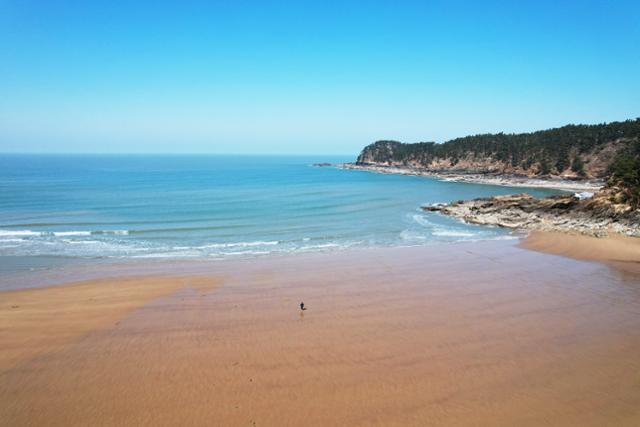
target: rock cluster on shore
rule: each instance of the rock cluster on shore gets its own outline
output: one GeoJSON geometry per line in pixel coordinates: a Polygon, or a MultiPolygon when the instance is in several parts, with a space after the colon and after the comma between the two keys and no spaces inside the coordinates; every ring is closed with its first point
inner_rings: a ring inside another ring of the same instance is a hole
{"type": "Polygon", "coordinates": [[[603,236],[610,232],[618,233],[630,236],[640,237],[640,211],[624,203],[617,203],[616,198],[616,187],[607,187],[590,198],[581,198],[574,195],[564,195],[538,199],[525,193],[513,195],[499,196],[421,207],[426,211],[439,212],[462,220],[469,223],[506,227],[515,229],[575,232],[596,236],[603,236]]]}

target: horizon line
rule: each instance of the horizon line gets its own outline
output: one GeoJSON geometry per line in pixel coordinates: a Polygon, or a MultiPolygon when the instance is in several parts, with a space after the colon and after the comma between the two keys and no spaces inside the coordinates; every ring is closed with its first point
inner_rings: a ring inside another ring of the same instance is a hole
{"type": "Polygon", "coordinates": [[[0,155],[112,155],[116,156],[123,155],[160,155],[165,156],[180,155],[189,156],[196,155],[205,156],[209,155],[222,156],[346,156],[359,155],[356,153],[343,154],[337,153],[256,153],[227,153],[205,152],[4,152],[0,151],[0,155]]]}

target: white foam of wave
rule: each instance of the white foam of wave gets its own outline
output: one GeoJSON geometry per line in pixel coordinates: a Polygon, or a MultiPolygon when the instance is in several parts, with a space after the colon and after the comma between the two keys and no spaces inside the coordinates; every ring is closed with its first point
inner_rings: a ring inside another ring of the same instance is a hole
{"type": "Polygon", "coordinates": [[[427,240],[427,237],[421,234],[408,230],[403,230],[400,234],[400,238],[405,241],[422,241],[427,240]]]}
{"type": "Polygon", "coordinates": [[[119,235],[125,235],[129,234],[129,230],[112,230],[90,231],[83,230],[61,231],[43,231],[21,230],[0,230],[0,237],[4,237],[8,236],[13,237],[57,237],[80,236],[86,236],[106,234],[119,235]]]}
{"type": "Polygon", "coordinates": [[[326,243],[324,244],[323,244],[303,246],[299,249],[307,250],[312,249],[321,249],[337,247],[346,247],[350,246],[346,244],[345,245],[341,245],[336,243],[326,243]]]}
{"type": "Polygon", "coordinates": [[[41,233],[29,230],[0,230],[0,236],[40,236],[41,233]]]}
{"type": "Polygon", "coordinates": [[[62,255],[75,257],[111,257],[128,256],[148,252],[152,249],[140,243],[133,243],[131,244],[115,241],[92,240],[68,238],[57,238],[55,239],[24,239],[17,245],[10,245],[0,244],[0,255],[29,256],[41,255],[54,256],[62,255]]]}
{"type": "Polygon", "coordinates": [[[185,251],[175,251],[159,252],[155,252],[143,254],[137,254],[130,256],[133,258],[142,258],[146,259],[153,258],[195,258],[200,257],[203,255],[200,251],[187,250],[185,251]]]}
{"type": "Polygon", "coordinates": [[[0,242],[3,243],[14,243],[23,242],[24,240],[25,239],[16,238],[10,237],[12,238],[4,238],[0,239],[0,242]]]}
{"type": "Polygon", "coordinates": [[[467,238],[454,240],[450,241],[450,243],[472,243],[492,241],[504,241],[515,240],[520,239],[516,236],[476,236],[472,239],[467,238]]]}
{"type": "Polygon", "coordinates": [[[165,252],[154,252],[145,254],[135,255],[136,258],[170,258],[174,257],[178,258],[183,257],[207,257],[210,259],[223,259],[226,257],[251,256],[257,256],[278,253],[312,252],[330,249],[344,249],[362,242],[353,242],[341,244],[335,243],[326,243],[314,245],[294,246],[286,246],[274,247],[277,242],[264,242],[245,242],[241,245],[237,243],[231,244],[220,244],[189,247],[190,246],[175,246],[165,252]],[[255,247],[259,249],[235,250],[227,250],[231,248],[240,248],[243,247],[255,247]],[[263,250],[263,246],[270,246],[274,249],[263,250]]]}
{"type": "Polygon", "coordinates": [[[62,239],[63,242],[68,244],[75,245],[90,245],[95,244],[98,242],[91,240],[78,240],[66,239],[62,239]]]}
{"type": "Polygon", "coordinates": [[[250,251],[235,251],[227,252],[223,254],[214,254],[218,256],[221,255],[225,255],[229,256],[229,255],[233,256],[244,255],[264,255],[272,253],[269,251],[252,251],[248,250],[250,251]]]}
{"type": "Polygon", "coordinates": [[[441,230],[436,230],[432,232],[432,235],[442,237],[474,237],[478,235],[475,233],[459,231],[448,230],[440,229],[441,230]]]}
{"type": "Polygon", "coordinates": [[[0,244],[0,250],[3,250],[15,248],[20,248],[21,245],[20,244],[10,243],[5,243],[5,241],[1,241],[0,244]]]}
{"type": "MultiPolygon", "coordinates": [[[[58,237],[75,236],[90,236],[92,233],[89,231],[65,231],[63,232],[52,232],[51,234],[54,236],[58,237]]],[[[45,231],[42,235],[47,235],[45,231]]]]}
{"type": "Polygon", "coordinates": [[[492,240],[518,240],[520,237],[516,235],[504,235],[500,236],[495,236],[489,239],[492,240]]]}
{"type": "Polygon", "coordinates": [[[419,214],[415,214],[411,216],[413,220],[420,225],[426,227],[432,227],[435,225],[424,216],[419,214]]]}
{"type": "MultiPolygon", "coordinates": [[[[438,225],[430,221],[426,216],[419,214],[414,214],[412,217],[413,221],[420,225],[431,229],[429,233],[433,236],[442,237],[475,237],[480,234],[471,231],[461,230],[444,227],[438,225]]],[[[400,236],[405,240],[414,240],[418,239],[422,240],[427,238],[414,232],[410,232],[408,236],[400,236]]]]}
{"type": "Polygon", "coordinates": [[[363,242],[345,242],[340,244],[331,242],[329,243],[325,243],[313,245],[308,245],[292,247],[286,252],[293,253],[297,253],[320,252],[336,250],[344,250],[354,246],[356,246],[363,242]]]}
{"type": "Polygon", "coordinates": [[[272,246],[278,245],[281,242],[277,241],[254,241],[250,242],[244,242],[222,243],[210,244],[201,246],[198,248],[224,248],[247,247],[272,246]]]}

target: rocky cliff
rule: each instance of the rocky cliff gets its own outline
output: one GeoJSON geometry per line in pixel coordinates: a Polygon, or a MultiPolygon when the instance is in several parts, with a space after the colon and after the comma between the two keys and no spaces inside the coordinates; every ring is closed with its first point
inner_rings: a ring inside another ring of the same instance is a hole
{"type": "Polygon", "coordinates": [[[608,173],[608,168],[621,151],[640,138],[640,119],[597,125],[570,125],[560,128],[521,134],[487,134],[470,136],[459,138],[440,144],[429,142],[407,144],[396,141],[378,141],[364,148],[357,159],[356,165],[418,169],[438,173],[506,174],[531,177],[536,176],[551,176],[578,179],[605,178],[608,173]]]}
{"type": "Polygon", "coordinates": [[[574,171],[568,166],[562,170],[543,171],[543,164],[537,161],[524,161],[514,165],[511,161],[501,160],[490,154],[465,153],[454,156],[447,155],[431,157],[426,161],[417,155],[399,156],[396,153],[401,143],[389,141],[380,141],[366,147],[357,158],[356,164],[362,166],[377,166],[418,169],[436,173],[454,173],[508,175],[528,177],[559,177],[567,179],[603,179],[606,175],[607,169],[620,150],[624,148],[630,140],[623,139],[609,142],[605,145],[581,154],[580,157],[583,163],[582,169],[574,171]]]}

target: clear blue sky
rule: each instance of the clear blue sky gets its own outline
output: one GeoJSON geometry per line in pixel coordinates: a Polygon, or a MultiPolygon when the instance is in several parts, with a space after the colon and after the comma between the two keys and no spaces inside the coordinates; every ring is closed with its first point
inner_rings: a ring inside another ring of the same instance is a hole
{"type": "Polygon", "coordinates": [[[568,123],[594,123],[640,117],[640,3],[636,1],[551,0],[523,1],[431,1],[377,2],[233,1],[217,2],[0,0],[0,152],[201,152],[228,153],[357,153],[361,147],[377,139],[396,139],[409,142],[425,140],[442,141],[467,134],[498,131],[517,132],[558,126],[568,123]]]}

